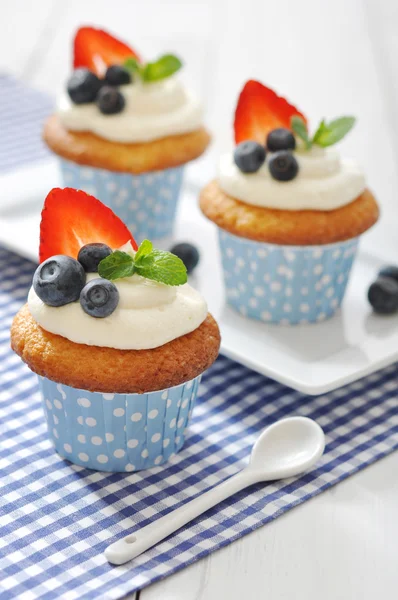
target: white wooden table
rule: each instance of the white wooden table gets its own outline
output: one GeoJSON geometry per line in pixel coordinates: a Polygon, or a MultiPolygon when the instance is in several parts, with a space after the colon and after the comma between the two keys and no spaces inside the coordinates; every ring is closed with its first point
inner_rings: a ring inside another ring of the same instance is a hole
{"type": "MultiPolygon", "coordinates": [[[[39,0],[0,0],[0,71],[8,71],[45,90],[55,94],[62,87],[70,67],[70,50],[73,31],[79,24],[90,23],[106,26],[150,58],[164,51],[173,51],[183,57],[187,66],[185,76],[206,100],[208,111],[207,123],[216,136],[212,148],[206,157],[190,168],[190,177],[198,183],[205,182],[214,171],[216,156],[232,139],[232,115],[238,92],[246,78],[257,77],[286,95],[306,113],[314,124],[323,116],[332,117],[342,114],[355,114],[360,121],[355,130],[341,146],[342,150],[356,157],[365,166],[370,185],[383,205],[383,219],[364,243],[373,251],[398,255],[398,109],[398,5],[395,0],[206,0],[121,0],[112,3],[108,0],[39,0]]],[[[398,537],[398,452],[266,526],[177,574],[142,591],[139,595],[142,600],[217,600],[221,598],[254,600],[265,598],[269,600],[372,600],[377,597],[387,600],[398,597],[397,543],[398,537]]]]}

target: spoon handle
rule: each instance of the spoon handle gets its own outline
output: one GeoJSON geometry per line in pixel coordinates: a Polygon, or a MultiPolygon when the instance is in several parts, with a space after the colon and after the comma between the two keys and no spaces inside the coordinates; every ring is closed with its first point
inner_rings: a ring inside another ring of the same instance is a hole
{"type": "Polygon", "coordinates": [[[110,563],[119,565],[131,560],[176,531],[195,518],[232,495],[254,483],[255,479],[249,469],[245,469],[210,490],[188,502],[172,512],[160,518],[141,529],[111,544],[105,551],[105,556],[110,563]]]}

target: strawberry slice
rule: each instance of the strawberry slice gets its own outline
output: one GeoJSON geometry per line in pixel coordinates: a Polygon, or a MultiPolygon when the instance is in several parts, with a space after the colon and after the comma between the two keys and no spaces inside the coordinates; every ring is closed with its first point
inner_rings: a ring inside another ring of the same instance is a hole
{"type": "Polygon", "coordinates": [[[264,144],[268,133],[272,130],[281,127],[290,129],[290,121],[292,116],[297,115],[304,119],[307,122],[306,118],[299,110],[289,103],[283,98],[278,96],[274,91],[255,80],[249,80],[245,85],[239,97],[235,115],[234,127],[236,144],[246,140],[252,140],[264,144]]]}
{"type": "Polygon", "coordinates": [[[126,226],[111,210],[94,197],[82,191],[71,188],[53,188],[46,197],[41,216],[39,258],[41,262],[54,255],[61,254],[76,258],[81,247],[86,244],[96,242],[103,242],[115,250],[130,240],[134,249],[137,250],[137,244],[126,226]]]}
{"type": "Polygon", "coordinates": [[[96,73],[101,78],[104,74],[107,67],[116,64],[122,64],[127,58],[132,57],[140,61],[139,55],[130,47],[117,39],[105,31],[91,27],[80,27],[77,32],[74,39],[74,60],[73,65],[75,69],[79,67],[85,67],[96,73]]]}

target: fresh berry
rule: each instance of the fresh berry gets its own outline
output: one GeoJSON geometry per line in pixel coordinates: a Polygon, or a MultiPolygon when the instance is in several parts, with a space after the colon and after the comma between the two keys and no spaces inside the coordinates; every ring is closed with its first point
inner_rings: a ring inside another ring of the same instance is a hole
{"type": "Polygon", "coordinates": [[[184,264],[186,268],[188,273],[192,272],[199,262],[200,256],[198,249],[190,243],[178,243],[171,248],[170,252],[180,258],[184,264]]]}
{"type": "Polygon", "coordinates": [[[83,246],[80,250],[77,258],[80,263],[83,267],[86,272],[90,272],[95,273],[98,271],[98,266],[101,261],[112,253],[112,249],[108,245],[101,243],[91,243],[83,246]]]}
{"type": "Polygon", "coordinates": [[[299,169],[298,163],[296,159],[291,152],[283,150],[275,153],[271,156],[268,162],[269,170],[273,178],[279,181],[290,181],[296,177],[299,169]]]}
{"type": "Polygon", "coordinates": [[[73,73],[69,79],[67,85],[67,89],[70,99],[76,104],[81,104],[94,102],[101,87],[102,83],[97,76],[86,68],[78,68],[73,73]]]}
{"type": "Polygon", "coordinates": [[[80,303],[83,310],[92,317],[101,318],[107,317],[113,313],[119,302],[119,293],[117,288],[113,282],[100,278],[96,278],[87,283],[81,291],[80,296],[80,303]]]}
{"type": "Polygon", "coordinates": [[[113,65],[107,68],[105,75],[105,82],[109,85],[113,86],[117,86],[131,83],[132,79],[130,72],[127,69],[120,65],[113,65]]]}
{"type": "Polygon", "coordinates": [[[266,152],[265,147],[254,141],[245,141],[237,145],[234,151],[234,162],[243,173],[255,173],[264,163],[266,156],[266,152]]]}
{"type": "Polygon", "coordinates": [[[297,115],[306,120],[302,113],[284,99],[280,97],[273,91],[255,80],[249,80],[245,85],[239,97],[235,115],[234,130],[235,128],[235,140],[236,144],[246,140],[253,140],[263,144],[269,132],[277,128],[289,128],[291,117],[297,115]]]}
{"type": "Polygon", "coordinates": [[[398,282],[398,267],[396,266],[387,266],[380,270],[378,276],[391,278],[392,279],[398,282]]]}
{"type": "Polygon", "coordinates": [[[124,108],[125,104],[125,100],[123,94],[114,87],[108,85],[102,87],[99,92],[97,96],[96,103],[99,109],[102,113],[107,115],[114,114],[121,112],[124,108]]]}
{"type": "Polygon", "coordinates": [[[266,141],[266,145],[268,150],[272,152],[283,150],[294,150],[296,146],[296,141],[294,136],[290,130],[285,128],[278,128],[271,131],[268,135],[266,141]]]}
{"type": "Polygon", "coordinates": [[[136,243],[128,229],[118,217],[107,207],[98,200],[83,191],[70,188],[54,188],[49,192],[44,203],[40,228],[40,242],[39,257],[41,262],[56,254],[64,254],[77,259],[79,251],[83,245],[95,242],[100,242],[106,244],[114,250],[130,241],[134,250],[138,248],[136,243]]]}
{"type": "Polygon", "coordinates": [[[369,286],[368,295],[368,299],[375,312],[381,314],[392,314],[398,310],[398,282],[391,278],[379,276],[377,280],[369,286]]]}
{"type": "Polygon", "coordinates": [[[127,58],[132,57],[140,62],[140,58],[134,50],[105,31],[89,27],[82,27],[77,31],[74,41],[74,68],[82,67],[86,67],[97,74],[98,76],[103,77],[108,66],[118,64],[122,64],[127,58]]]}
{"type": "Polygon", "coordinates": [[[85,284],[86,276],[82,266],[76,259],[63,255],[56,255],[49,258],[40,264],[36,270],[33,277],[33,288],[39,298],[46,304],[50,306],[57,307],[73,302],[79,299],[80,294],[85,284]]]}

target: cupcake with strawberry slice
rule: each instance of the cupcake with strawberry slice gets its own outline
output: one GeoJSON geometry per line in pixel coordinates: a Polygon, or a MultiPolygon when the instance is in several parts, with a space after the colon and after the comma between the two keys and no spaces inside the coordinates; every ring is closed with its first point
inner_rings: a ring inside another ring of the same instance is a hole
{"type": "Polygon", "coordinates": [[[219,330],[201,295],[188,285],[185,267],[181,260],[171,253],[155,249],[150,241],[145,240],[138,246],[128,229],[115,214],[98,200],[82,191],[67,188],[51,190],[43,207],[40,235],[40,264],[35,272],[27,303],[15,317],[11,331],[11,346],[38,376],[50,436],[58,453],[73,463],[93,469],[109,471],[134,471],[161,464],[182,447],[186,428],[195,402],[201,375],[216,359],[220,343],[219,330]]]}
{"type": "Polygon", "coordinates": [[[341,158],[333,146],[349,132],[356,120],[351,116],[322,122],[311,136],[306,117],[297,108],[257,81],[251,80],[245,84],[239,98],[235,115],[235,149],[220,158],[218,177],[203,189],[200,200],[201,210],[218,228],[227,298],[228,302],[243,315],[267,322],[291,324],[321,321],[331,316],[342,302],[360,236],[377,222],[379,211],[375,198],[367,188],[364,173],[354,161],[341,158]]]}
{"type": "Polygon", "coordinates": [[[68,81],[55,113],[46,122],[43,135],[48,146],[58,155],[65,184],[97,195],[128,225],[139,242],[146,238],[161,241],[171,235],[185,164],[199,157],[209,144],[210,137],[203,124],[203,104],[183,85],[177,73],[183,65],[177,56],[166,54],[153,61],[145,61],[129,46],[104,31],[90,27],[82,27],[77,31],[74,41],[73,72],[68,81]]]}

